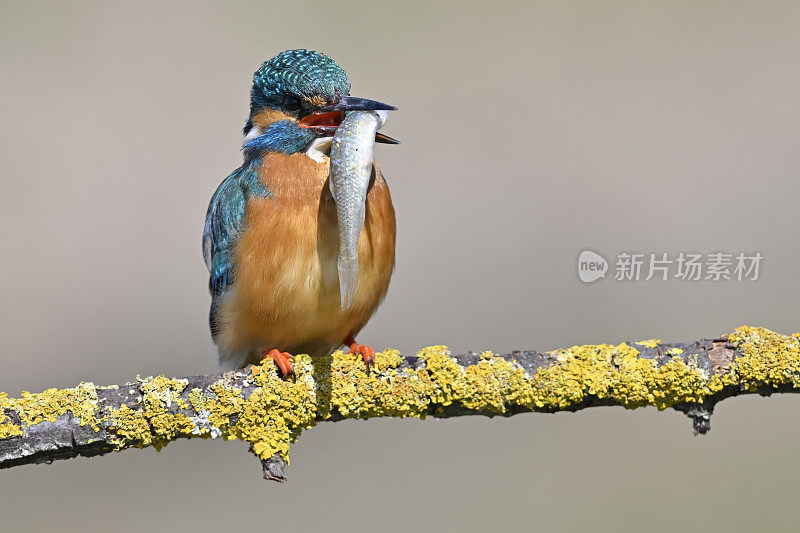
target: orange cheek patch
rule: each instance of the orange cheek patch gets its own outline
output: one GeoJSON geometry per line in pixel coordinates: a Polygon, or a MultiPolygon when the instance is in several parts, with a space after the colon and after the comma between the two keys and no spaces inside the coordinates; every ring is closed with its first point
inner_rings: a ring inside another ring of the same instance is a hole
{"type": "Polygon", "coordinates": [[[296,119],[278,110],[268,109],[264,109],[253,116],[252,121],[254,126],[258,126],[263,130],[267,128],[271,124],[283,120],[296,120],[296,119]]]}

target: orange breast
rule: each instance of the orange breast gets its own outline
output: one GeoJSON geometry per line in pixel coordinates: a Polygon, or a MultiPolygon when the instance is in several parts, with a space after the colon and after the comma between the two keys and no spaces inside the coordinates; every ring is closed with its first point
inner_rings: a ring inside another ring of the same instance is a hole
{"type": "Polygon", "coordinates": [[[274,196],[250,200],[246,207],[245,224],[234,254],[234,284],[223,300],[220,310],[222,330],[219,340],[220,348],[227,353],[246,353],[245,362],[255,362],[263,351],[274,348],[292,353],[325,355],[342,344],[345,338],[358,332],[374,312],[386,293],[394,264],[395,236],[395,218],[388,187],[379,170],[374,166],[373,181],[367,195],[365,222],[359,240],[359,276],[351,307],[341,311],[337,268],[338,232],[335,205],[327,183],[329,162],[318,163],[304,154],[289,155],[272,153],[266,155],[259,173],[274,196]]]}

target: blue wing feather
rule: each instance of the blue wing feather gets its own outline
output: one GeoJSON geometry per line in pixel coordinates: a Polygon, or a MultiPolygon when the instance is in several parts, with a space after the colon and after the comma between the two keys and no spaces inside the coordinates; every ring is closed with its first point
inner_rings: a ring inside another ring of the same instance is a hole
{"type": "Polygon", "coordinates": [[[255,196],[265,197],[269,195],[269,191],[261,181],[257,171],[260,164],[260,158],[252,158],[241,167],[229,175],[220,185],[212,198],[207,212],[203,237],[203,251],[205,262],[210,274],[209,287],[212,297],[210,320],[212,335],[215,339],[219,330],[216,315],[216,310],[220,297],[232,284],[234,280],[233,252],[243,224],[245,209],[248,199],[255,196]]]}

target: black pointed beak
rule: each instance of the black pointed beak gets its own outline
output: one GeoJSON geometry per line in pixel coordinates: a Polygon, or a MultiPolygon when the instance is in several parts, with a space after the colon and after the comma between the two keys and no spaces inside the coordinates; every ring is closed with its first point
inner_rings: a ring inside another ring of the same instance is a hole
{"type": "Polygon", "coordinates": [[[330,105],[320,108],[318,112],[346,111],[361,110],[397,110],[397,107],[377,101],[368,99],[350,96],[340,96],[336,102],[330,105]]]}
{"type": "MultiPolygon", "coordinates": [[[[300,127],[313,129],[321,136],[332,136],[344,118],[347,111],[364,111],[397,110],[395,106],[376,101],[363,98],[348,96],[340,96],[333,104],[319,108],[313,113],[299,120],[300,127]]],[[[381,133],[376,133],[374,142],[389,144],[400,144],[400,141],[381,133]]]]}

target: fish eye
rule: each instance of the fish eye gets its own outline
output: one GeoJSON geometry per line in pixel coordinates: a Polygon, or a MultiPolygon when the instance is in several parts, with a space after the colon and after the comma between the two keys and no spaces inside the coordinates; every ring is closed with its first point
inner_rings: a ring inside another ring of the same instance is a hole
{"type": "Polygon", "coordinates": [[[301,108],[301,103],[299,99],[295,97],[291,96],[286,96],[283,101],[282,106],[283,112],[294,113],[298,112],[301,108]]]}

